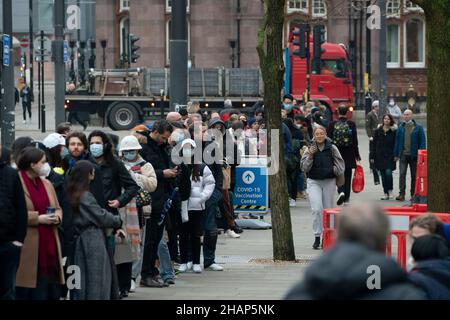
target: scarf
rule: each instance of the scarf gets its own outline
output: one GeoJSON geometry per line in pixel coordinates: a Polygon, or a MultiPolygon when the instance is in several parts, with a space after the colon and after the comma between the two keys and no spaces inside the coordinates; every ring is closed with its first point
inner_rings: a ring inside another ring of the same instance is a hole
{"type": "MultiPolygon", "coordinates": [[[[38,258],[40,274],[45,277],[49,277],[55,274],[57,264],[56,241],[53,226],[49,225],[40,225],[38,226],[39,240],[39,253],[38,258]]],[[[43,182],[41,178],[31,179],[25,171],[20,171],[23,180],[26,188],[30,194],[30,198],[35,210],[41,215],[46,214],[46,210],[50,205],[50,200],[43,182]]]]}

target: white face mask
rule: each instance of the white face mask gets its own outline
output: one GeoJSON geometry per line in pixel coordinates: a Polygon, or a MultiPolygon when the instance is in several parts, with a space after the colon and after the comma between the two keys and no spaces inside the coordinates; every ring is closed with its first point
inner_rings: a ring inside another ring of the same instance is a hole
{"type": "Polygon", "coordinates": [[[394,101],[390,101],[389,104],[390,106],[394,106],[395,104],[395,102],[394,101]]]}
{"type": "Polygon", "coordinates": [[[51,168],[48,162],[44,164],[40,169],[38,173],[40,177],[46,177],[50,174],[51,170],[51,168]]]}

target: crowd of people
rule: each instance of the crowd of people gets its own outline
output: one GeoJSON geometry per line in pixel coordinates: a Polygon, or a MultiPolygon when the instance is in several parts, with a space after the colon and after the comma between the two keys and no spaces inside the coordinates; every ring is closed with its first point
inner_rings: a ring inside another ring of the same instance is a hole
{"type": "MultiPolygon", "coordinates": [[[[215,262],[216,243],[221,228],[227,237],[238,238],[243,231],[236,223],[233,202],[237,168],[243,156],[267,156],[267,135],[264,106],[257,102],[249,115],[233,108],[231,101],[227,100],[221,113],[202,111],[198,103],[190,102],[186,108],[168,114],[165,120],[139,125],[120,141],[117,135],[96,130],[86,136],[83,132],[73,131],[69,123],[62,124],[41,142],[28,137],[18,137],[10,150],[1,149],[0,218],[0,260],[2,281],[0,286],[2,299],[121,299],[135,290],[139,278],[141,286],[162,288],[175,284],[176,274],[190,271],[201,274],[203,270],[222,271],[223,267],[215,262]],[[81,286],[69,290],[65,284],[71,265],[80,266],[81,286]],[[200,261],[203,247],[203,267],[200,261]]],[[[337,194],[337,205],[349,204],[353,171],[361,160],[359,151],[356,123],[348,119],[349,110],[346,104],[339,105],[335,121],[330,110],[317,101],[299,105],[292,95],[284,95],[281,108],[284,154],[290,207],[296,206],[296,200],[309,198],[313,218],[314,250],[322,247],[322,211],[333,206],[337,194]]],[[[386,200],[391,198],[393,187],[392,174],[396,161],[400,160],[400,194],[397,200],[404,200],[406,172],[408,164],[412,173],[411,196],[414,190],[415,163],[418,150],[425,148],[425,137],[422,127],[412,119],[412,111],[404,111],[404,122],[398,124],[389,112],[379,121],[378,102],[374,102],[366,127],[370,140],[370,160],[376,184],[380,174],[386,200]]]]}

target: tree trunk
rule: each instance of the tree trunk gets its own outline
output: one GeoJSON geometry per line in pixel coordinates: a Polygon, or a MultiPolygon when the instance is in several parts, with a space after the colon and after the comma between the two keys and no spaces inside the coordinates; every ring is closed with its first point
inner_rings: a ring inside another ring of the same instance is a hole
{"type": "Polygon", "coordinates": [[[273,253],[274,260],[282,260],[291,261],[295,260],[295,254],[293,241],[292,228],[288,199],[286,174],[284,160],[284,145],[282,135],[280,99],[284,69],[282,41],[285,0],[264,0],[265,13],[263,24],[259,30],[257,47],[264,84],[264,109],[267,120],[267,127],[269,140],[268,147],[268,151],[272,152],[271,142],[273,129],[277,130],[280,142],[278,147],[274,146],[274,150],[278,151],[278,155],[269,154],[279,162],[279,170],[277,174],[269,176],[269,184],[272,221],[273,253]]]}
{"type": "Polygon", "coordinates": [[[450,54],[450,0],[416,0],[412,1],[418,4],[424,9],[426,17],[428,67],[427,121],[428,125],[427,131],[428,137],[428,207],[431,212],[445,212],[450,213],[450,118],[449,110],[450,102],[450,74],[449,70],[450,54]]]}

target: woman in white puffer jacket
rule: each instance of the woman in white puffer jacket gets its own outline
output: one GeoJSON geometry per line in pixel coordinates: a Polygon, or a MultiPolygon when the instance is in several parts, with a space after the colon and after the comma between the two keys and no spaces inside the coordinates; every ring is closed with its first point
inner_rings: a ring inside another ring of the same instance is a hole
{"type": "Polygon", "coordinates": [[[197,273],[201,273],[202,269],[200,265],[200,259],[201,243],[200,239],[203,233],[202,226],[202,220],[204,213],[206,201],[211,197],[215,187],[215,180],[211,171],[207,165],[203,164],[193,164],[193,150],[196,146],[195,141],[188,139],[182,143],[183,159],[183,163],[181,166],[182,174],[182,179],[190,179],[190,199],[182,203],[183,211],[188,211],[188,221],[183,223],[181,227],[180,238],[180,242],[181,264],[179,270],[181,272],[187,272],[188,253],[189,243],[192,251],[193,271],[197,273]]]}

